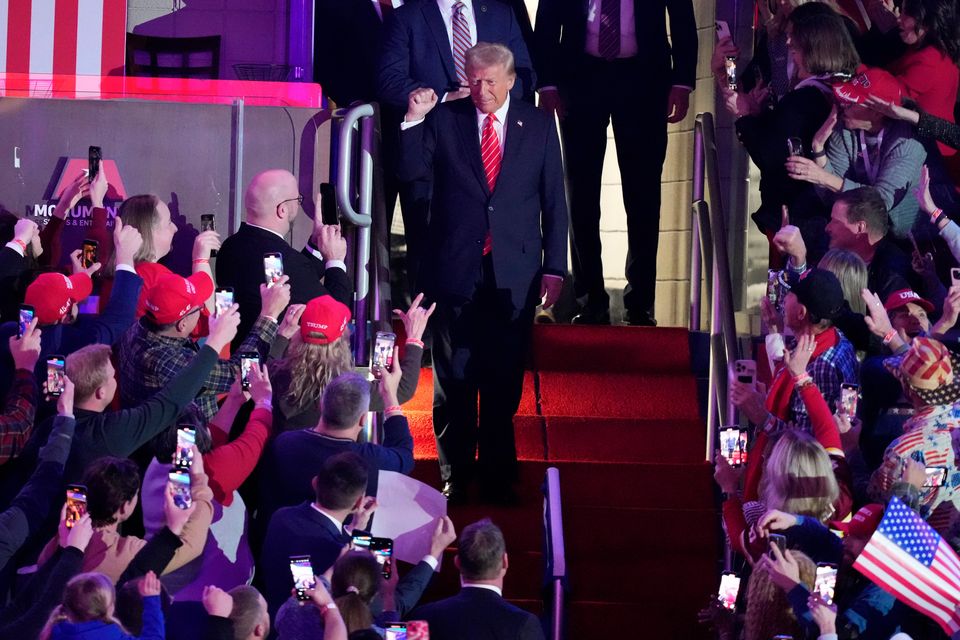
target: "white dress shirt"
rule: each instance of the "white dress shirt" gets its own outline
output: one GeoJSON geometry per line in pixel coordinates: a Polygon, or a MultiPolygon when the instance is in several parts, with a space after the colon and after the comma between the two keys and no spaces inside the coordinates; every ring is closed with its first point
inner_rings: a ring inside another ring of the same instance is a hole
{"type": "Polygon", "coordinates": [[[461,587],[468,587],[473,588],[486,589],[494,592],[498,595],[502,597],[502,589],[494,585],[488,584],[472,583],[461,579],[461,587]]]}
{"type": "MultiPolygon", "coordinates": [[[[620,51],[616,58],[625,58],[635,56],[638,51],[635,33],[634,0],[620,0],[620,51]]],[[[601,11],[601,0],[588,0],[587,9],[586,39],[585,50],[589,55],[600,57],[599,42],[601,11]]]]}
{"type": "Polygon", "coordinates": [[[324,516],[334,524],[338,531],[342,533],[344,532],[344,523],[333,516],[321,508],[316,505],[316,503],[311,503],[311,507],[317,512],[324,516]]]}

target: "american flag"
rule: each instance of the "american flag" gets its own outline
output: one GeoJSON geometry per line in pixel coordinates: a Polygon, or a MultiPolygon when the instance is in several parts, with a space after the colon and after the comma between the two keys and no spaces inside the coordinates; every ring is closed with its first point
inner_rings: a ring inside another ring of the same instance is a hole
{"type": "Polygon", "coordinates": [[[854,564],[855,568],[896,598],[939,623],[948,637],[960,629],[960,618],[954,610],[960,601],[960,560],[947,543],[914,511],[894,496],[887,507],[881,523],[854,564]]]}
{"type": "Polygon", "coordinates": [[[125,58],[125,45],[127,0],[1,0],[0,5],[0,72],[13,73],[81,75],[113,75],[122,74],[125,58]]]}

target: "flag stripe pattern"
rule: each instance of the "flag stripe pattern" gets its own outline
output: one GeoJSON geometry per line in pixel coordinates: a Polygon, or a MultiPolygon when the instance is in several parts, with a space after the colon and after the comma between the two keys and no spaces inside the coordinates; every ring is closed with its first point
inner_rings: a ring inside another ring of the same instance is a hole
{"type": "Polygon", "coordinates": [[[921,516],[895,497],[890,500],[881,523],[854,564],[855,568],[897,599],[936,621],[949,636],[960,629],[960,618],[955,611],[956,603],[960,602],[960,560],[951,548],[921,516]]]}
{"type": "Polygon", "coordinates": [[[0,72],[23,74],[101,75],[118,75],[122,72],[125,58],[126,0],[6,0],[0,10],[0,72]]]}

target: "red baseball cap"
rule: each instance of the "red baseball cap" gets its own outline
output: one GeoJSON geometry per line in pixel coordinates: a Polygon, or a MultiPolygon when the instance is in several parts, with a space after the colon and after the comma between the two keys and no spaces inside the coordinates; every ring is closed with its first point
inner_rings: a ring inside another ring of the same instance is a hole
{"type": "Polygon", "coordinates": [[[56,272],[48,272],[40,275],[30,284],[26,291],[24,303],[34,307],[38,324],[45,325],[58,323],[68,311],[72,304],[80,302],[88,297],[92,290],[92,279],[85,273],[80,273],[69,276],[56,272]]]}
{"type": "Polygon", "coordinates": [[[885,508],[884,504],[874,503],[865,506],[858,510],[849,521],[844,522],[838,521],[834,521],[830,523],[831,528],[838,530],[849,536],[861,538],[868,538],[873,534],[879,525],[884,515],[885,508]]]}
{"type": "Polygon", "coordinates": [[[892,74],[880,68],[861,66],[850,80],[834,85],[833,89],[836,97],[842,102],[857,104],[862,104],[868,97],[873,96],[887,102],[891,102],[897,105],[901,103],[902,92],[900,83],[892,74]]]}
{"type": "Polygon", "coordinates": [[[909,303],[913,303],[921,307],[929,313],[933,311],[935,307],[932,303],[924,299],[911,289],[901,289],[890,294],[884,304],[884,308],[889,312],[904,306],[909,303]]]}
{"type": "Polygon", "coordinates": [[[339,338],[344,332],[351,317],[351,312],[348,307],[327,294],[313,299],[307,303],[300,320],[300,332],[302,340],[307,343],[321,345],[328,344],[339,338]]]}
{"type": "Polygon", "coordinates": [[[214,291],[214,285],[209,275],[204,272],[197,272],[187,278],[171,273],[161,276],[147,292],[145,299],[146,312],[155,323],[162,325],[174,323],[205,303],[214,291]]]}

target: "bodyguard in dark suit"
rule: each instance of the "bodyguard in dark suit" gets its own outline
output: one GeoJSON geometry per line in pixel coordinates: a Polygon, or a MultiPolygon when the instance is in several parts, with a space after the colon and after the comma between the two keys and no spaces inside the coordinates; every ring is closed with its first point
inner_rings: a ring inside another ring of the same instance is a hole
{"type": "Polygon", "coordinates": [[[410,614],[409,619],[428,621],[431,640],[541,640],[545,637],[540,623],[534,615],[505,601],[502,596],[503,583],[509,564],[502,532],[489,520],[485,519],[467,526],[461,534],[455,562],[461,574],[461,591],[455,596],[419,607],[410,614]]]}
{"type": "Polygon", "coordinates": [[[462,497],[463,485],[469,480],[477,450],[483,487],[496,497],[508,492],[517,465],[512,421],[521,397],[524,360],[536,303],[546,294],[545,307],[552,306],[559,294],[566,265],[567,214],[559,142],[554,121],[529,104],[509,97],[516,78],[511,51],[501,44],[480,43],[466,53],[471,99],[439,104],[434,89],[415,89],[411,94],[401,137],[400,180],[432,179],[433,195],[421,283],[427,296],[438,304],[431,323],[435,397],[433,417],[443,480],[448,497],[462,497]],[[478,429],[477,397],[480,404],[478,429]]]}
{"type": "Polygon", "coordinates": [[[624,303],[630,324],[653,325],[661,192],[660,180],[667,142],[667,123],[679,122],[687,114],[689,95],[696,81],[697,33],[691,0],[540,0],[534,37],[541,106],[560,115],[570,192],[571,235],[575,292],[584,309],[574,322],[609,324],[609,299],[604,286],[599,228],[601,179],[608,124],[612,120],[628,227],[628,251],[624,303]],[[671,44],[667,40],[665,12],[669,15],[671,44]]]}
{"type": "Polygon", "coordinates": [[[235,299],[241,314],[240,330],[248,332],[260,312],[259,286],[265,282],[263,259],[265,253],[276,252],[282,255],[284,274],[288,276],[291,289],[291,304],[305,304],[313,298],[328,294],[349,307],[353,303],[353,286],[346,273],[346,242],[340,235],[339,227],[320,224],[320,215],[316,216],[313,235],[301,252],[296,250],[285,240],[299,211],[303,196],[299,195],[296,179],[290,172],[271,169],[254,177],[245,194],[246,220],[237,232],[224,241],[217,257],[216,274],[219,287],[233,287],[235,299]]]}

